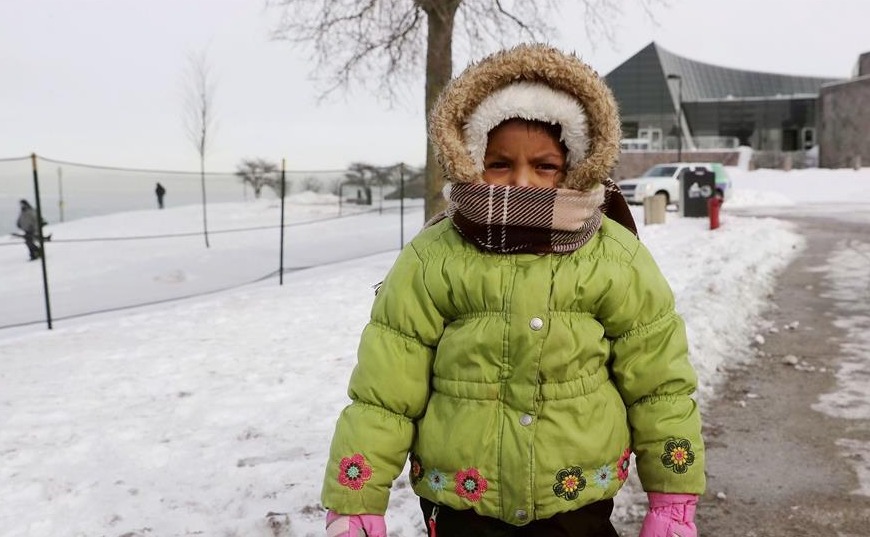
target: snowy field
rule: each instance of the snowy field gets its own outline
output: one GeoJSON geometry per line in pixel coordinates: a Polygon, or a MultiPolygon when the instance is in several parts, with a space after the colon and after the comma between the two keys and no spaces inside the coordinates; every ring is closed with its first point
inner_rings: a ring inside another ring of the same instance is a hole
{"type": "MultiPolygon", "coordinates": [[[[275,274],[278,232],[213,234],[207,251],[200,236],[159,241],[61,242],[79,237],[116,237],[199,230],[201,215],[197,206],[102,216],[53,226],[48,261],[59,309],[69,313],[110,309],[109,298],[117,295],[152,306],[60,320],[51,331],[39,324],[0,330],[0,536],[17,536],[321,536],[324,532],[319,490],[334,420],[347,401],[345,387],[355,360],[355,349],[373,299],[372,285],[381,280],[398,253],[399,221],[397,212],[372,213],[287,228],[294,238],[284,264],[289,267],[315,266],[329,258],[347,261],[286,273],[281,287],[275,274]],[[159,301],[235,285],[243,277],[254,283],[181,301],[159,301]],[[352,259],[371,250],[383,253],[352,259]]],[[[716,390],[723,366],[754,359],[750,345],[761,329],[768,296],[779,273],[804,246],[798,230],[777,219],[737,216],[729,210],[753,206],[791,206],[813,211],[813,202],[870,204],[870,168],[859,171],[732,172],[736,192],[724,209],[722,228],[710,232],[707,219],[684,219],[670,212],[665,225],[641,227],[640,232],[672,286],[689,332],[691,358],[700,376],[699,400],[703,408],[716,390]]],[[[24,245],[0,238],[0,320],[19,318],[21,310],[38,319],[43,305],[39,263],[29,263],[24,245]]],[[[832,281],[853,281],[833,290],[851,298],[870,273],[870,244],[844,245],[826,270],[832,281]]],[[[278,211],[276,201],[216,205],[211,214],[213,229],[276,224],[278,211]]],[[[396,483],[386,521],[392,536],[424,535],[415,499],[404,476],[396,483]]],[[[288,201],[292,222],[336,217],[335,206],[300,197],[288,201]]],[[[617,499],[616,518],[638,515],[646,506],[636,480],[617,499]]],[[[857,341],[850,367],[867,371],[867,320],[842,319],[853,328],[857,341]]],[[[835,401],[869,389],[842,371],[843,393],[830,395],[835,401]]],[[[423,224],[419,207],[405,215],[405,240],[423,224]]],[[[870,416],[870,401],[854,396],[855,417],[870,416]]],[[[870,494],[870,471],[858,468],[866,477],[863,493],[870,494]]],[[[841,406],[820,401],[820,412],[841,406]]]]}

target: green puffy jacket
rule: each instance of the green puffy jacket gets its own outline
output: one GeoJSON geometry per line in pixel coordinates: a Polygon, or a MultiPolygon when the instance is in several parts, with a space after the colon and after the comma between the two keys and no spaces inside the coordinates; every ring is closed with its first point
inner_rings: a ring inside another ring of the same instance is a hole
{"type": "Polygon", "coordinates": [[[353,402],[343,410],[336,427],[322,493],[323,506],[343,514],[384,513],[391,485],[411,456],[411,480],[416,494],[454,509],[475,509],[478,513],[520,525],[614,496],[628,477],[630,451],[635,452],[639,475],[646,491],[701,494],[705,487],[704,454],[698,407],[690,396],[696,388],[696,375],[688,360],[684,323],[675,311],[673,294],[648,251],[626,229],[606,218],[599,232],[580,249],[568,255],[499,255],[480,251],[463,239],[447,219],[421,232],[401,253],[375,298],[371,318],[363,333],[348,392],[353,402]]]}

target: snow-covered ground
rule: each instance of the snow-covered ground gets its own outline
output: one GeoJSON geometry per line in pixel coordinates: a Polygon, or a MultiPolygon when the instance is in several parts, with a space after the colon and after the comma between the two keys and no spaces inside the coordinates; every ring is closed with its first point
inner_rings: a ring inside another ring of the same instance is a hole
{"type": "MultiPolygon", "coordinates": [[[[226,536],[323,535],[323,516],[318,494],[335,417],[347,402],[345,387],[373,297],[372,285],[381,280],[396,256],[399,239],[399,213],[390,210],[306,224],[302,221],[336,217],[336,206],[296,197],[288,201],[289,226],[285,266],[303,268],[334,258],[347,261],[286,273],[281,287],[276,276],[278,229],[212,234],[206,250],[202,237],[102,242],[62,242],[85,237],[116,237],[200,230],[201,214],[196,206],[129,213],[80,220],[53,226],[48,259],[56,310],[68,315],[111,308],[118,303],[151,303],[146,307],[60,320],[50,332],[41,324],[0,330],[0,534],[7,536],[226,536]],[[255,283],[180,301],[158,301],[233,286],[246,279],[255,283]],[[354,255],[383,251],[357,260],[354,255]]],[[[670,212],[665,225],[641,227],[640,232],[672,286],[689,331],[691,358],[698,370],[702,408],[715,392],[724,365],[752,359],[751,346],[777,275],[804,246],[798,230],[776,219],[735,216],[729,209],[757,205],[798,205],[812,211],[812,202],[870,203],[870,169],[855,171],[732,172],[736,192],[725,208],[722,228],[710,232],[707,219],[684,219],[670,212]]],[[[27,262],[25,246],[0,238],[0,320],[21,319],[21,310],[38,319],[43,310],[40,264],[27,262]]],[[[277,201],[210,206],[210,227],[214,230],[276,224],[277,201]]],[[[404,476],[396,484],[386,520],[393,536],[424,534],[416,502],[404,476]]],[[[637,483],[632,480],[617,501],[616,515],[622,518],[643,508],[637,483]]],[[[405,215],[405,240],[420,227],[423,212],[417,207],[405,215]]],[[[866,266],[868,245],[849,245],[862,255],[866,266]]],[[[836,280],[844,275],[833,262],[827,269],[836,280]]],[[[854,333],[870,349],[866,328],[854,333]]],[[[856,351],[855,367],[868,367],[856,351]]],[[[867,384],[842,389],[868,390],[867,384]]]]}

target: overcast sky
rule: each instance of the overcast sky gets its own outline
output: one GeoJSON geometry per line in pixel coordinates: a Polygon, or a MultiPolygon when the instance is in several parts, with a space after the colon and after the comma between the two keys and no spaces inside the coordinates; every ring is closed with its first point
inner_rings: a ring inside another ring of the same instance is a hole
{"type": "MultiPolygon", "coordinates": [[[[207,170],[231,172],[242,157],[286,158],[288,169],[335,169],[357,160],[383,165],[401,161],[421,165],[425,160],[422,78],[400,90],[402,99],[391,107],[361,88],[319,104],[306,52],[268,37],[279,19],[279,11],[265,8],[263,0],[2,0],[0,10],[0,158],[37,154],[57,159],[103,165],[186,170],[198,170],[198,156],[184,129],[184,75],[189,53],[207,49],[217,83],[214,99],[218,124],[213,145],[207,157],[207,170]]],[[[624,16],[612,18],[618,40],[611,44],[599,38],[593,47],[583,30],[578,0],[565,0],[558,35],[551,36],[550,43],[577,52],[604,75],[653,40],[678,55],[734,68],[828,77],[849,77],[860,53],[870,51],[870,0],[669,0],[652,8],[653,20],[641,8],[640,0],[623,0],[624,16]]],[[[460,70],[469,58],[457,57],[455,70],[460,70]]]]}

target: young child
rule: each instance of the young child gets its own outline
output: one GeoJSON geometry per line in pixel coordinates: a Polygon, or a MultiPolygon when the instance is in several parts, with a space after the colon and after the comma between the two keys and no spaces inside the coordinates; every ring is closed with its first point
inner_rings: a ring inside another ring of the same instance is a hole
{"type": "Polygon", "coordinates": [[[698,407],[692,398],[697,376],[688,360],[685,327],[674,308],[674,296],[650,254],[635,237],[628,210],[617,211],[625,226],[602,214],[602,207],[625,208],[622,198],[607,204],[604,185],[619,153],[619,117],[612,95],[594,71],[575,57],[543,45],[525,45],[493,55],[467,69],[447,87],[432,112],[429,131],[448,181],[446,217],[434,220],[403,250],[380,288],[361,341],[348,392],[353,402],[339,416],[322,491],[328,535],[386,537],[384,518],[390,487],[410,456],[410,479],[421,505],[430,537],[483,536],[617,536],[610,520],[615,495],[627,479],[631,452],[650,502],[641,537],[695,537],[694,514],[697,496],[705,491],[704,453],[698,407]]]}

